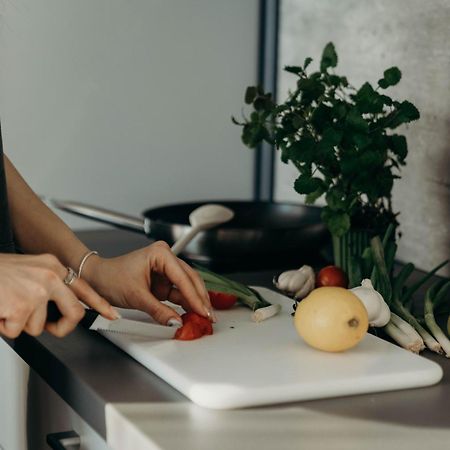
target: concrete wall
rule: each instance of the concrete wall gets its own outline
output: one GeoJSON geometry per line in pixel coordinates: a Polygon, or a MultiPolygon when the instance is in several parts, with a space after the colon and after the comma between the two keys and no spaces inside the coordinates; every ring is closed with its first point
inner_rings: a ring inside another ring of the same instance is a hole
{"type": "MultiPolygon", "coordinates": [[[[240,130],[230,122],[230,115],[240,113],[245,87],[256,81],[258,1],[182,0],[0,0],[0,110],[6,151],[34,189],[43,195],[89,202],[132,214],[158,204],[209,198],[252,198],[252,153],[240,144],[240,130]]],[[[98,227],[96,223],[65,217],[74,228],[98,227]]]]}
{"type": "MultiPolygon", "coordinates": [[[[419,268],[428,269],[450,256],[450,59],[449,45],[450,39],[450,2],[446,0],[436,0],[425,2],[418,0],[378,0],[374,1],[362,0],[282,0],[278,97],[283,99],[295,78],[280,70],[283,66],[302,62],[307,55],[313,57],[317,65],[323,48],[329,40],[335,43],[339,58],[337,72],[348,76],[353,85],[359,86],[366,80],[376,83],[384,69],[397,64],[402,71],[404,77],[399,85],[390,89],[393,95],[411,100],[421,112],[421,119],[402,131],[407,135],[410,151],[401,180],[397,181],[394,190],[394,208],[402,212],[399,218],[403,234],[398,255],[401,260],[414,262],[419,268]]],[[[276,176],[276,199],[298,201],[299,197],[292,188],[296,170],[278,162],[276,176]]],[[[440,273],[450,273],[448,268],[440,273]]]]}

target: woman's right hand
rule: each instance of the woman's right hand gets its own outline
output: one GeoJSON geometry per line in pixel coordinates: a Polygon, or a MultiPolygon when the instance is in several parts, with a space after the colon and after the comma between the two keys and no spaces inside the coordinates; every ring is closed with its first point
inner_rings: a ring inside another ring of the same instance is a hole
{"type": "Polygon", "coordinates": [[[118,318],[118,314],[108,302],[100,296],[83,279],[77,279],[68,287],[63,281],[67,274],[67,268],[63,266],[54,255],[30,255],[0,254],[0,334],[8,338],[16,338],[23,330],[31,335],[36,336],[42,333],[44,329],[56,336],[61,337],[71,332],[84,315],[84,308],[80,301],[93,308],[106,318],[113,320],[118,318]],[[62,316],[57,322],[47,323],[47,304],[51,299],[55,302],[62,316]]]}

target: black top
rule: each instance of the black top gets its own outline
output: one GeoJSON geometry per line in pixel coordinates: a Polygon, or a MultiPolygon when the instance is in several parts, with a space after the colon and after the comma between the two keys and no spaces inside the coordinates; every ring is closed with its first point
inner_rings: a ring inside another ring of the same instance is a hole
{"type": "Polygon", "coordinates": [[[13,235],[10,221],[8,205],[5,172],[4,168],[3,149],[1,133],[1,124],[0,127],[0,253],[13,253],[15,250],[13,239],[13,235]]]}

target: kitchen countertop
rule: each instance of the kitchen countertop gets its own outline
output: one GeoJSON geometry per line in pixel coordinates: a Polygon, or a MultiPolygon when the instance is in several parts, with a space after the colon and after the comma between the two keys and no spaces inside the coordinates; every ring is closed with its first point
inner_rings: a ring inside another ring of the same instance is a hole
{"type": "MultiPolygon", "coordinates": [[[[444,377],[439,384],[431,387],[357,396],[228,411],[214,411],[198,407],[101,336],[78,327],[69,337],[58,339],[46,334],[36,338],[24,334],[9,345],[94,429],[110,443],[118,442],[126,436],[134,447],[115,444],[117,449],[211,449],[252,449],[333,448],[337,449],[420,448],[446,448],[450,439],[450,409],[447,402],[450,397],[450,360],[426,351],[422,355],[439,363],[444,368],[444,377]]],[[[77,233],[90,248],[96,248],[103,256],[113,256],[149,244],[145,236],[118,230],[98,230],[77,233]]],[[[270,286],[274,271],[235,274],[234,278],[253,284],[270,286]]]]}

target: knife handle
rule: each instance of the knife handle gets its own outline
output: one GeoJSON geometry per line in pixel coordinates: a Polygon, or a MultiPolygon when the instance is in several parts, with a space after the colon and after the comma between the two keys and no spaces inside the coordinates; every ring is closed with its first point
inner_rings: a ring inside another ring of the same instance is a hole
{"type": "Polygon", "coordinates": [[[56,304],[53,300],[50,300],[47,304],[47,317],[46,322],[53,323],[58,321],[62,316],[62,315],[56,304]]]}
{"type": "MultiPolygon", "coordinates": [[[[50,300],[47,305],[47,317],[46,321],[50,323],[57,322],[62,316],[62,315],[55,302],[50,300]]],[[[89,329],[89,328],[95,320],[98,317],[99,313],[92,309],[85,309],[85,316],[81,319],[80,324],[89,329]]]]}

